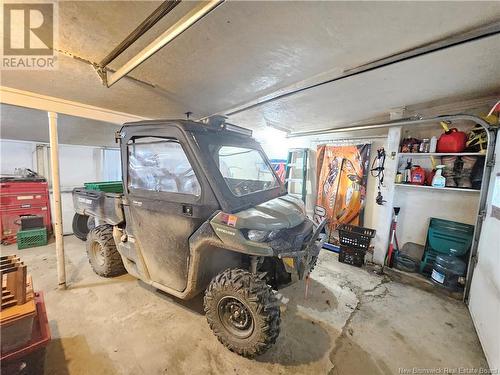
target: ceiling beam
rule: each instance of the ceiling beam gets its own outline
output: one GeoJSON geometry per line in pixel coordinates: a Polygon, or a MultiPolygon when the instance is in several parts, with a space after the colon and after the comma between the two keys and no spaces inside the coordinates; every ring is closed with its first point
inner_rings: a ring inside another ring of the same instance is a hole
{"type": "Polygon", "coordinates": [[[339,75],[333,78],[300,87],[294,87],[288,91],[284,92],[281,90],[274,94],[270,94],[235,108],[221,112],[215,113],[230,116],[256,108],[263,106],[272,102],[281,100],[294,95],[358,75],[382,68],[408,60],[464,44],[490,37],[495,36],[500,34],[500,21],[496,21],[492,23],[463,31],[425,44],[372,61],[362,65],[345,70],[339,75]]]}
{"type": "Polygon", "coordinates": [[[111,123],[118,124],[135,121],[148,120],[149,118],[98,107],[44,95],[3,86],[0,86],[0,103],[8,104],[23,107],[73,116],[111,123]]]}
{"type": "Polygon", "coordinates": [[[105,84],[109,87],[118,81],[153,55],[158,51],[177,37],[213,10],[223,3],[224,0],[210,0],[205,2],[202,2],[182,17],[157,38],[121,67],[116,70],[112,75],[108,75],[106,71],[105,84]]]}
{"type": "Polygon", "coordinates": [[[98,65],[102,68],[106,66],[127,49],[132,44],[149,30],[160,20],[174,9],[180,2],[180,0],[169,0],[164,2],[157,8],[133,30],[128,36],[107,55],[104,57],[98,65]]]}

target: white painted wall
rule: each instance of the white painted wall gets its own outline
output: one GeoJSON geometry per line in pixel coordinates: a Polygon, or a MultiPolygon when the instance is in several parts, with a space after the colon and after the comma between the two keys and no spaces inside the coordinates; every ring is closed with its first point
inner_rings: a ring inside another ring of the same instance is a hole
{"type": "Polygon", "coordinates": [[[471,192],[428,190],[417,190],[416,188],[398,187],[395,194],[394,201],[395,206],[400,206],[401,210],[399,216],[397,233],[400,246],[407,242],[414,242],[423,245],[425,244],[430,217],[434,217],[468,224],[475,225],[479,200],[479,194],[471,192]]]}
{"type": "MultiPolygon", "coordinates": [[[[68,145],[61,144],[59,149],[60,163],[61,193],[63,220],[63,234],[72,234],[72,220],[74,211],[71,192],[73,188],[83,186],[84,182],[117,180],[121,180],[120,156],[118,149],[106,149],[99,147],[68,145]]],[[[50,171],[50,166],[45,166],[47,160],[43,160],[43,151],[38,154],[41,160],[37,164],[37,156],[35,150],[38,143],[32,142],[23,142],[0,139],[1,164],[0,174],[12,174],[16,168],[29,168],[38,172],[38,166],[43,166],[43,171],[50,171]]],[[[51,195],[51,207],[53,213],[53,200],[51,195]]]]}
{"type": "Polygon", "coordinates": [[[35,144],[31,142],[14,141],[6,140],[1,140],[0,145],[0,174],[14,174],[16,168],[28,168],[34,170],[36,169],[36,164],[34,161],[35,144]]]}
{"type": "Polygon", "coordinates": [[[397,160],[390,155],[398,150],[401,132],[401,128],[397,127],[391,127],[388,132],[388,136],[385,142],[386,159],[384,185],[381,189],[382,194],[386,202],[380,206],[375,203],[376,193],[371,195],[371,207],[373,207],[373,215],[372,222],[373,228],[377,230],[376,236],[373,242],[374,247],[373,262],[383,265],[388,247],[389,243],[389,235],[392,219],[394,203],[394,184],[396,172],[397,160]]]}

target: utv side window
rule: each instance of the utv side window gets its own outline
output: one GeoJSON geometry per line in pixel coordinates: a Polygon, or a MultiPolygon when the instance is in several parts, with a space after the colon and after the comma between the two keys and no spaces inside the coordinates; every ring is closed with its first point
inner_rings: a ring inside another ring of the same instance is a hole
{"type": "Polygon", "coordinates": [[[129,165],[128,172],[129,176],[128,180],[129,188],[146,190],[160,192],[171,192],[195,195],[200,197],[201,191],[200,185],[182,147],[176,139],[163,139],[147,137],[133,140],[128,146],[129,165]]]}

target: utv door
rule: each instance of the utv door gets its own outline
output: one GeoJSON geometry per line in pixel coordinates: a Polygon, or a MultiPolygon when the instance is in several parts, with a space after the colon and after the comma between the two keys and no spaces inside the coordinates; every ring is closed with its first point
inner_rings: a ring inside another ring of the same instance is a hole
{"type": "Polygon", "coordinates": [[[129,203],[127,227],[131,224],[136,250],[141,251],[148,275],[142,276],[173,289],[183,292],[187,283],[189,259],[189,238],[197,229],[218,207],[217,202],[182,132],[174,127],[163,131],[161,137],[152,137],[137,135],[125,140],[122,146],[122,157],[126,157],[127,165],[123,165],[124,173],[127,182],[126,191],[129,203]]]}

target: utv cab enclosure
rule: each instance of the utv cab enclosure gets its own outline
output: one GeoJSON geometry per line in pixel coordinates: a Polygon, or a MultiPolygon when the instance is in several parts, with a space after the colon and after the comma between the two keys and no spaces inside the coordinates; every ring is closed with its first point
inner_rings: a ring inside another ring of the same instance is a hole
{"type": "Polygon", "coordinates": [[[253,138],[250,130],[226,123],[223,118],[215,118],[203,123],[185,120],[159,120],[125,124],[116,135],[120,143],[123,184],[123,195],[79,188],[73,190],[73,199],[75,208],[74,231],[82,239],[86,239],[88,257],[93,270],[101,276],[110,277],[127,272],[159,289],[182,299],[188,299],[204,291],[204,306],[209,325],[220,341],[234,352],[249,357],[264,353],[275,341],[279,334],[280,310],[274,291],[308,275],[314,266],[322,244],[317,239],[325,223],[316,226],[306,217],[302,200],[286,194],[286,189],[275,173],[260,145],[253,138]]]}

